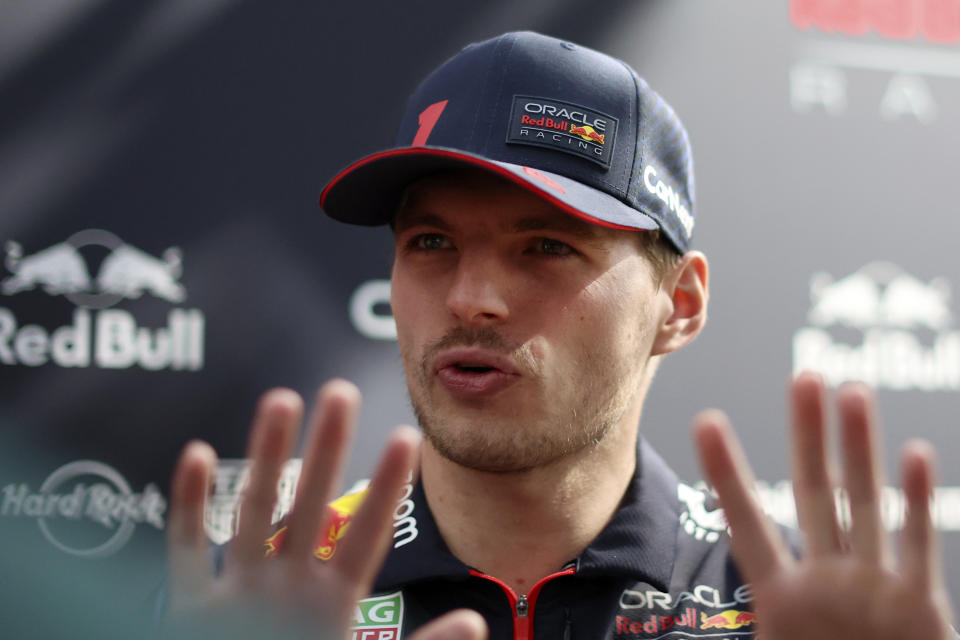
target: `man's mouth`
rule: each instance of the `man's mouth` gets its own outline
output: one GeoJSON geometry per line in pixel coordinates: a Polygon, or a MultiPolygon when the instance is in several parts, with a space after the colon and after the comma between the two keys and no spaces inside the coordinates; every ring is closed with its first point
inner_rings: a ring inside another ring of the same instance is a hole
{"type": "Polygon", "coordinates": [[[459,370],[468,373],[485,373],[490,371],[498,370],[493,367],[483,365],[463,363],[457,363],[452,366],[459,370]]]}
{"type": "Polygon", "coordinates": [[[494,394],[520,379],[520,373],[508,357],[497,353],[475,348],[459,348],[445,351],[438,355],[433,362],[433,370],[436,377],[443,387],[452,395],[459,398],[470,399],[494,394]]]}

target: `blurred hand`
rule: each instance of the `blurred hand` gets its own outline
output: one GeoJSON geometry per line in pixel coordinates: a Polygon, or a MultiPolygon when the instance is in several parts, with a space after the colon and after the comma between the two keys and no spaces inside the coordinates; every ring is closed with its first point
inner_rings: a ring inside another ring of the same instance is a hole
{"type": "Polygon", "coordinates": [[[801,373],[791,385],[794,489],[800,525],[806,540],[805,558],[796,562],[772,521],[765,515],[753,491],[754,481],[749,465],[726,417],[718,411],[703,412],[695,420],[695,438],[707,480],[716,490],[731,528],[731,547],[744,579],[752,584],[759,636],[781,640],[816,638],[826,640],[942,640],[956,638],[950,627],[952,614],[941,570],[941,557],[930,513],[930,500],[934,484],[934,454],[929,444],[917,441],[906,444],[901,455],[901,481],[908,507],[902,535],[899,563],[895,562],[882,522],[881,491],[884,481],[881,469],[874,400],[865,386],[847,385],[838,390],[836,401],[841,423],[843,485],[850,499],[851,525],[848,532],[839,526],[828,462],[824,390],[817,375],[801,373]]]}
{"type": "MultiPolygon", "coordinates": [[[[173,480],[168,539],[171,582],[170,637],[259,637],[347,639],[356,602],[367,595],[388,550],[392,534],[392,515],[404,484],[417,461],[419,433],[411,427],[399,427],[389,439],[366,496],[334,557],[324,564],[312,556],[318,532],[325,527],[326,506],[341,475],[361,397],[354,385],[335,379],[320,389],[316,410],[310,420],[302,470],[283,545],[276,557],[266,559],[264,541],[272,534],[271,520],[280,472],[296,445],[304,404],[295,392],[279,388],[263,395],[254,418],[247,452],[252,461],[248,486],[243,496],[237,535],[229,546],[223,575],[213,578],[203,524],[204,503],[217,463],[216,454],[208,444],[194,440],[183,449],[173,480]]],[[[487,636],[481,616],[471,611],[456,611],[420,629],[414,640],[451,639],[476,640],[487,636]]]]}

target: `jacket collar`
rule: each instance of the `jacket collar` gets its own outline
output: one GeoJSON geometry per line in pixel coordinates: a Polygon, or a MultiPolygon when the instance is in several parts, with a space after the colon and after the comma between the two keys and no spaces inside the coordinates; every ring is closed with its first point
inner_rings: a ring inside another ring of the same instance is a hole
{"type": "MultiPolygon", "coordinates": [[[[576,566],[577,574],[586,577],[617,575],[634,578],[662,591],[667,591],[676,553],[680,508],[677,496],[677,477],[647,442],[640,438],[636,471],[617,510],[607,525],[596,538],[572,563],[576,566]]],[[[395,521],[394,543],[375,583],[375,590],[381,591],[428,579],[468,579],[470,568],[452,554],[443,539],[427,503],[422,484],[418,481],[407,499],[412,503],[412,511],[406,504],[396,512],[409,515],[395,521]]]]}

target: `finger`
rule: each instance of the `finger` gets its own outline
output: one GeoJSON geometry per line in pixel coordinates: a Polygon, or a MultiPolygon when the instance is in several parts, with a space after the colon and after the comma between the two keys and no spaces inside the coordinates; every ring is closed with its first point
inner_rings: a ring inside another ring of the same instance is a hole
{"type": "Polygon", "coordinates": [[[879,439],[874,411],[874,401],[869,391],[865,386],[857,384],[846,384],[839,390],[837,399],[842,427],[844,482],[850,503],[851,525],[849,540],[852,553],[868,562],[883,566],[891,566],[890,550],[883,524],[881,504],[883,477],[879,462],[879,439]]]}
{"type": "Polygon", "coordinates": [[[840,532],[836,514],[833,486],[828,469],[828,461],[823,383],[817,374],[806,372],[798,375],[791,386],[792,426],[793,489],[801,528],[804,532],[809,553],[813,556],[839,552],[841,548],[840,532]]]}
{"type": "Polygon", "coordinates": [[[452,611],[432,621],[418,630],[409,640],[485,640],[488,636],[488,630],[484,619],[480,614],[472,610],[462,609],[452,611]]]}
{"type": "Polygon", "coordinates": [[[258,562],[264,557],[264,542],[270,534],[271,518],[277,498],[277,485],[282,468],[291,453],[302,414],[302,401],[298,394],[288,389],[274,389],[263,395],[256,412],[249,442],[248,456],[252,459],[248,484],[242,497],[238,534],[230,550],[232,561],[245,565],[258,562]]]}
{"type": "Polygon", "coordinates": [[[930,591],[941,584],[938,537],[931,518],[930,501],[935,481],[935,455],[930,445],[922,441],[911,441],[904,446],[901,456],[901,482],[907,503],[906,519],[901,536],[902,573],[906,579],[914,584],[919,591],[930,591]]]}
{"type": "Polygon", "coordinates": [[[168,530],[169,568],[174,609],[181,599],[190,599],[203,592],[205,586],[210,579],[210,570],[207,559],[207,540],[204,529],[204,514],[205,498],[212,481],[217,462],[214,450],[205,442],[193,441],[185,446],[178,462],[171,485],[171,506],[168,530]]]}
{"type": "Polygon", "coordinates": [[[304,462],[293,510],[287,521],[288,528],[283,553],[296,557],[310,557],[321,525],[330,526],[324,521],[327,503],[330,499],[334,484],[340,476],[348,451],[349,442],[360,404],[360,392],[354,385],[344,380],[333,380],[326,384],[319,393],[316,407],[310,421],[311,425],[304,456],[304,462]]]}
{"type": "Polygon", "coordinates": [[[420,433],[412,427],[404,426],[395,430],[388,443],[366,497],[351,524],[342,546],[333,560],[339,571],[362,591],[367,591],[386,555],[391,538],[393,517],[403,486],[411,475],[418,456],[420,433]]]}
{"type": "Polygon", "coordinates": [[[701,464],[709,482],[716,490],[732,531],[731,546],[741,571],[748,582],[759,582],[791,563],[792,559],[781,537],[763,511],[753,491],[755,484],[749,465],[726,416],[718,411],[705,411],[694,419],[694,433],[701,464]]]}

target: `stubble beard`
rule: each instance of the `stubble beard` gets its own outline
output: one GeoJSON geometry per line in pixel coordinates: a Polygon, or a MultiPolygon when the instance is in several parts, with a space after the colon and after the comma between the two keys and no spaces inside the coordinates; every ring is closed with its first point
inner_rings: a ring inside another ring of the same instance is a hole
{"type": "Polygon", "coordinates": [[[410,397],[414,413],[427,441],[443,457],[466,468],[489,473],[520,473],[547,466],[599,446],[623,419],[639,384],[637,371],[631,371],[625,359],[615,362],[595,360],[590,372],[582,372],[577,397],[558,398],[565,406],[541,407],[539,415],[522,417],[515,414],[504,416],[485,415],[481,405],[472,410],[473,416],[466,418],[467,410],[457,412],[469,425],[461,425],[430,401],[429,394],[435,382],[430,362],[439,350],[456,346],[478,346],[506,353],[524,366],[524,373],[531,383],[538,379],[535,361],[525,347],[508,345],[494,329],[458,329],[453,330],[425,351],[413,371],[408,370],[412,363],[405,357],[410,397]]]}

